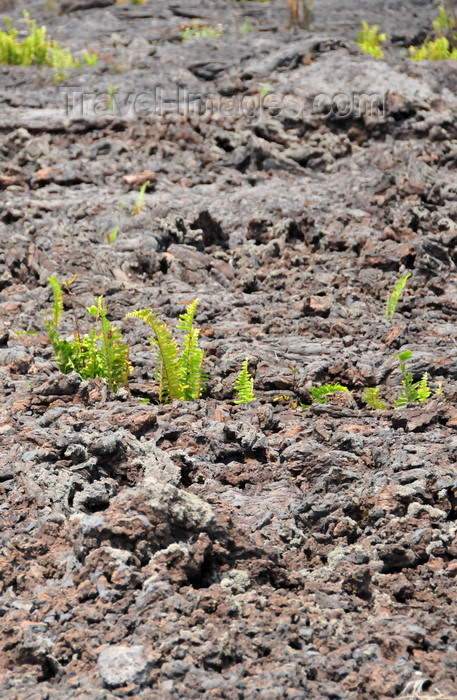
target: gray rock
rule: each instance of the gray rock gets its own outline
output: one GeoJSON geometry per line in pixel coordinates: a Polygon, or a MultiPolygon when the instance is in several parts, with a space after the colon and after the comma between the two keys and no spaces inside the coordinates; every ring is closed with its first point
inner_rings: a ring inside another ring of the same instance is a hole
{"type": "Polygon", "coordinates": [[[152,665],[152,661],[146,657],[146,648],[142,645],[114,645],[106,648],[101,652],[98,658],[98,671],[106,687],[113,688],[117,688],[130,683],[135,683],[139,684],[145,681],[148,673],[152,665]]]}

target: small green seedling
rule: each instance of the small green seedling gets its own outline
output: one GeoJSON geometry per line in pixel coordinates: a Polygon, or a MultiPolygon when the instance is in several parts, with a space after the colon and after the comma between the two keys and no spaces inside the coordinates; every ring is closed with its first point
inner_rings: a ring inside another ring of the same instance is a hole
{"type": "Polygon", "coordinates": [[[378,58],[383,58],[384,54],[382,48],[382,44],[388,39],[385,33],[378,34],[378,25],[369,26],[366,22],[362,22],[362,29],[359,31],[357,43],[361,50],[378,58]]]}
{"type": "Polygon", "coordinates": [[[115,86],[113,84],[109,84],[108,87],[108,109],[109,111],[113,111],[115,102],[114,101],[116,90],[115,86]]]}
{"type": "Polygon", "coordinates": [[[105,235],[108,244],[111,244],[115,242],[117,238],[119,230],[119,227],[115,227],[111,232],[106,232],[105,235]]]}
{"type": "Polygon", "coordinates": [[[309,405],[304,404],[300,404],[302,408],[310,408],[312,405],[325,403],[330,400],[331,396],[336,393],[341,392],[349,392],[348,388],[342,385],[338,384],[330,385],[329,383],[324,385],[310,388],[309,391],[313,398],[313,403],[309,405]]]}
{"type": "Polygon", "coordinates": [[[435,392],[435,395],[440,398],[441,398],[441,400],[445,402],[446,400],[442,384],[442,382],[438,382],[437,388],[435,392]]]}
{"type": "Polygon", "coordinates": [[[363,399],[366,404],[371,408],[375,410],[386,410],[387,406],[383,399],[380,396],[380,388],[379,387],[375,388],[366,388],[363,395],[363,399]]]}
{"type": "Polygon", "coordinates": [[[204,356],[204,352],[199,346],[199,329],[193,326],[194,316],[199,300],[195,299],[187,308],[185,313],[180,315],[177,329],[184,333],[181,351],[169,327],[150,309],[134,311],[127,314],[126,318],[137,318],[143,320],[152,329],[154,334],[149,340],[155,351],[157,360],[156,375],[158,385],[159,403],[166,403],[174,400],[191,401],[200,398],[207,378],[202,369],[204,356]]]}
{"type": "Polygon", "coordinates": [[[428,385],[428,375],[426,371],[419,381],[414,381],[412,373],[408,372],[407,367],[407,362],[414,354],[408,350],[400,354],[394,355],[398,360],[403,378],[401,383],[402,389],[401,393],[394,403],[395,408],[405,407],[409,404],[418,404],[427,402],[431,395],[431,391],[428,385]]]}
{"type": "Polygon", "coordinates": [[[219,24],[217,27],[210,26],[198,19],[195,19],[191,24],[185,27],[181,32],[181,40],[184,42],[193,39],[207,38],[212,39],[220,37],[222,33],[222,29],[219,24]]]}
{"type": "Polygon", "coordinates": [[[239,32],[240,30],[240,34],[244,35],[252,32],[253,31],[253,27],[249,20],[245,20],[241,26],[239,32]]]}
{"type": "Polygon", "coordinates": [[[395,313],[401,295],[405,287],[408,280],[411,276],[411,273],[406,273],[395,285],[393,290],[388,294],[385,307],[384,314],[388,319],[392,319],[395,313]]]}
{"type": "Polygon", "coordinates": [[[456,10],[453,6],[452,2],[447,2],[448,7],[440,6],[438,8],[438,16],[433,22],[433,27],[436,32],[449,30],[450,29],[455,29],[457,26],[457,17],[456,10]]]}
{"type": "Polygon", "coordinates": [[[24,336],[36,336],[37,332],[32,329],[26,330],[22,329],[18,329],[18,330],[12,332],[13,336],[17,338],[24,336]]]}
{"type": "Polygon", "coordinates": [[[84,54],[83,54],[86,65],[94,67],[98,65],[99,59],[97,53],[93,52],[84,51],[84,54]]]}
{"type": "Polygon", "coordinates": [[[246,404],[256,400],[254,392],[254,380],[251,375],[248,368],[248,358],[246,358],[242,364],[241,370],[238,376],[235,384],[235,388],[237,392],[237,399],[233,402],[236,404],[246,404]]]}
{"type": "Polygon", "coordinates": [[[136,204],[132,207],[131,212],[132,216],[138,215],[142,212],[144,204],[144,198],[147,187],[150,185],[150,181],[148,180],[141,185],[136,204]]]}

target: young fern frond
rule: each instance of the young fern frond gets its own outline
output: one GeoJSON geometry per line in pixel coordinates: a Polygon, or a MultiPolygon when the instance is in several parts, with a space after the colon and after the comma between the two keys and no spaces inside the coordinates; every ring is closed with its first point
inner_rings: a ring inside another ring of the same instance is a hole
{"type": "Polygon", "coordinates": [[[193,323],[196,309],[200,299],[197,298],[187,306],[185,313],[179,316],[179,320],[177,325],[177,329],[182,331],[186,334],[190,334],[193,328],[193,323]]]}
{"type": "MultiPolygon", "coordinates": [[[[129,353],[129,346],[123,341],[121,332],[117,327],[111,324],[107,317],[107,310],[104,304],[103,297],[101,296],[96,299],[97,304],[88,308],[88,311],[98,319],[100,323],[100,337],[101,341],[100,354],[98,359],[99,363],[103,365],[103,374],[111,390],[115,393],[121,386],[126,387],[128,383],[128,377],[130,372],[129,353]]],[[[97,359],[92,356],[91,360],[97,359]]]]}
{"type": "Polygon", "coordinates": [[[362,29],[359,31],[357,43],[361,50],[378,58],[383,58],[384,54],[382,48],[382,43],[386,42],[387,37],[385,33],[378,34],[378,25],[369,26],[366,22],[362,22],[362,29]]]}
{"type": "Polygon", "coordinates": [[[383,399],[379,396],[380,392],[380,388],[378,387],[376,388],[366,388],[363,395],[363,399],[366,404],[371,408],[375,410],[386,410],[387,406],[383,399]]]}
{"type": "Polygon", "coordinates": [[[385,307],[384,314],[388,319],[392,319],[394,315],[401,295],[411,274],[407,273],[396,283],[393,290],[388,294],[385,307]]]}
{"type": "Polygon", "coordinates": [[[180,315],[177,329],[185,333],[182,352],[179,358],[180,379],[184,400],[195,400],[200,398],[204,382],[207,378],[202,371],[202,367],[204,356],[204,351],[200,349],[198,344],[199,338],[199,329],[193,328],[193,321],[199,300],[198,298],[189,304],[184,314],[180,315]]]}
{"type": "Polygon", "coordinates": [[[254,380],[249,373],[248,364],[248,357],[242,362],[242,367],[235,384],[235,388],[237,392],[237,400],[234,401],[235,404],[245,404],[256,400],[254,393],[254,380]]]}
{"type": "Polygon", "coordinates": [[[131,211],[131,215],[133,216],[141,214],[144,204],[144,200],[145,194],[147,189],[150,184],[150,180],[143,182],[140,188],[138,195],[136,204],[132,207],[131,211]]]}
{"type": "Polygon", "coordinates": [[[60,324],[63,313],[63,294],[61,286],[57,278],[52,276],[47,279],[52,289],[53,297],[52,316],[52,320],[46,322],[46,327],[49,329],[57,330],[58,325],[60,324]]]}
{"type": "Polygon", "coordinates": [[[435,396],[439,397],[443,402],[446,402],[446,400],[444,391],[441,380],[440,382],[438,382],[437,388],[435,392],[435,396]]]}
{"type": "Polygon", "coordinates": [[[417,401],[420,403],[426,403],[429,399],[431,395],[431,390],[428,384],[428,374],[429,373],[425,372],[422,377],[416,385],[417,395],[417,401]]]}
{"type": "Polygon", "coordinates": [[[426,403],[429,399],[431,395],[431,390],[428,384],[428,372],[424,373],[419,381],[414,382],[412,373],[408,372],[406,364],[407,360],[412,357],[412,352],[408,350],[395,356],[399,362],[401,371],[403,378],[401,385],[403,389],[401,393],[394,403],[395,408],[405,407],[411,404],[426,403]]]}
{"type": "Polygon", "coordinates": [[[336,393],[341,392],[349,392],[348,388],[338,383],[333,385],[327,384],[317,387],[310,387],[309,391],[313,399],[313,404],[306,404],[300,403],[301,407],[306,409],[317,403],[320,404],[326,403],[330,398],[330,396],[336,393]]]}
{"type": "Polygon", "coordinates": [[[176,341],[173,337],[171,331],[167,325],[159,319],[158,314],[152,312],[150,308],[131,312],[126,315],[127,318],[138,318],[144,321],[154,331],[154,336],[149,339],[151,343],[156,350],[159,363],[159,367],[156,373],[159,385],[159,399],[161,403],[167,400],[171,401],[183,398],[183,392],[181,384],[181,372],[179,362],[179,349],[176,341]]]}
{"type": "Polygon", "coordinates": [[[200,398],[202,390],[202,382],[206,380],[206,375],[202,375],[202,367],[204,355],[204,351],[198,347],[199,329],[193,329],[185,336],[183,350],[179,359],[180,379],[183,395],[183,400],[195,400],[200,398]]]}
{"type": "Polygon", "coordinates": [[[195,299],[187,308],[184,314],[180,315],[177,328],[185,334],[183,341],[181,355],[177,343],[170,329],[158,316],[149,309],[128,313],[127,317],[140,318],[148,324],[154,332],[154,337],[150,338],[150,342],[156,348],[157,360],[156,377],[158,384],[159,402],[162,403],[176,399],[190,401],[200,398],[206,377],[202,370],[204,351],[199,348],[199,330],[193,327],[194,317],[199,300],[195,299]]]}

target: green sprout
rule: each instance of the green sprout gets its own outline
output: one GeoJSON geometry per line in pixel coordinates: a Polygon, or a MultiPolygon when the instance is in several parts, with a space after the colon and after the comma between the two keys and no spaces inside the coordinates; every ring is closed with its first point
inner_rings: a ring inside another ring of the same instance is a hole
{"type": "Polygon", "coordinates": [[[393,290],[388,294],[385,307],[384,314],[388,319],[392,319],[394,315],[401,295],[411,274],[407,273],[396,283],[393,290]]]}
{"type": "Polygon", "coordinates": [[[249,358],[246,358],[242,364],[241,370],[238,376],[235,384],[235,388],[237,392],[237,399],[233,402],[236,404],[246,404],[256,400],[254,393],[254,380],[251,376],[248,367],[249,358]]]}
{"type": "Polygon", "coordinates": [[[138,215],[142,212],[144,204],[144,198],[147,187],[150,185],[150,181],[148,180],[141,185],[136,204],[132,207],[131,212],[132,216],[138,215]]]}
{"type": "Polygon", "coordinates": [[[308,405],[300,403],[301,408],[309,408],[313,405],[326,403],[330,399],[333,394],[340,392],[349,392],[348,388],[338,383],[333,385],[327,384],[320,386],[315,386],[310,388],[309,391],[313,399],[313,403],[308,405]]]}
{"type": "Polygon", "coordinates": [[[378,34],[378,25],[369,26],[366,22],[362,22],[362,29],[359,31],[357,43],[361,50],[378,58],[383,58],[384,54],[382,48],[382,44],[388,39],[385,33],[378,34]]]}

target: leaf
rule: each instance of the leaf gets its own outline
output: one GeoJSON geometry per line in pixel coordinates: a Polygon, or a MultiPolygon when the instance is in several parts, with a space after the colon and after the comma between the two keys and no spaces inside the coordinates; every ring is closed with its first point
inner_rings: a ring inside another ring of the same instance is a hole
{"type": "Polygon", "coordinates": [[[51,276],[47,279],[51,287],[53,294],[52,320],[50,323],[50,328],[56,330],[61,321],[62,316],[63,312],[63,295],[61,285],[56,277],[51,276]]]}
{"type": "Polygon", "coordinates": [[[178,359],[179,349],[176,341],[173,337],[171,331],[167,325],[159,319],[158,314],[152,312],[150,308],[131,312],[126,315],[127,318],[138,318],[147,323],[154,333],[154,337],[150,338],[150,342],[156,350],[158,361],[158,367],[156,371],[160,390],[159,395],[160,401],[167,400],[182,399],[183,393],[180,380],[180,368],[178,359]]]}
{"type": "Polygon", "coordinates": [[[395,357],[397,357],[400,362],[404,362],[412,357],[413,355],[412,351],[408,350],[405,351],[399,354],[395,355],[395,357]]]}
{"type": "Polygon", "coordinates": [[[380,388],[378,387],[376,388],[366,388],[363,394],[363,399],[366,404],[371,408],[375,410],[385,410],[387,407],[386,403],[379,396],[380,392],[380,388]]]}
{"type": "Polygon", "coordinates": [[[429,399],[431,395],[431,390],[428,384],[428,374],[429,373],[425,372],[422,377],[420,381],[416,384],[417,398],[419,403],[426,403],[429,399]]]}
{"type": "Polygon", "coordinates": [[[392,319],[394,315],[401,295],[405,287],[408,280],[411,276],[411,273],[407,273],[397,282],[392,291],[388,294],[384,314],[387,318],[392,319]]]}
{"type": "Polygon", "coordinates": [[[237,392],[237,399],[233,402],[236,404],[245,404],[256,400],[254,393],[254,381],[249,372],[248,365],[248,357],[242,362],[242,367],[235,384],[235,388],[237,392]]]}
{"type": "Polygon", "coordinates": [[[313,398],[313,403],[325,403],[332,394],[342,391],[347,392],[349,391],[347,387],[339,384],[329,385],[331,384],[326,384],[319,387],[311,387],[309,390],[313,398]]]}
{"type": "Polygon", "coordinates": [[[177,328],[185,333],[183,344],[183,349],[179,361],[180,379],[184,400],[194,400],[200,398],[202,390],[202,384],[207,378],[202,372],[202,368],[204,353],[198,346],[199,334],[199,329],[193,328],[193,321],[199,300],[198,298],[189,304],[184,314],[180,315],[177,328]]]}

